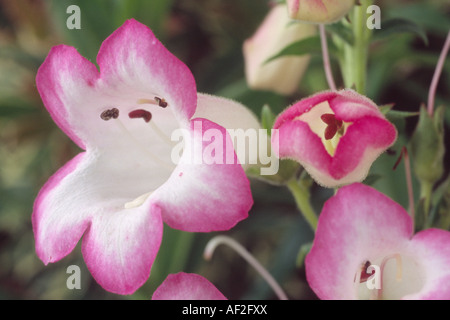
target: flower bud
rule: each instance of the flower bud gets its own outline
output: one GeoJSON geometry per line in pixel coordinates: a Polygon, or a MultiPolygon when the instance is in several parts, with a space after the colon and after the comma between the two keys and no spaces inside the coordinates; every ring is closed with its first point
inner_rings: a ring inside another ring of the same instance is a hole
{"type": "Polygon", "coordinates": [[[289,16],[294,19],[315,23],[324,23],[324,24],[336,22],[349,12],[356,2],[353,0],[311,0],[287,0],[289,16]]]}
{"type": "Polygon", "coordinates": [[[414,169],[418,179],[422,182],[425,182],[432,185],[441,178],[444,171],[444,155],[445,151],[443,121],[443,108],[437,108],[432,118],[428,113],[425,107],[422,106],[418,124],[412,137],[411,144],[412,158],[414,169]]]}
{"type": "Polygon", "coordinates": [[[245,72],[248,85],[252,89],[273,91],[285,95],[289,95],[295,92],[298,88],[299,83],[308,65],[310,59],[309,55],[281,57],[270,62],[264,63],[269,59],[291,43],[298,41],[316,34],[316,26],[309,24],[304,24],[297,21],[291,21],[287,15],[285,5],[276,5],[268,14],[259,28],[253,36],[245,41],[243,46],[243,50],[245,62],[245,72]]]}

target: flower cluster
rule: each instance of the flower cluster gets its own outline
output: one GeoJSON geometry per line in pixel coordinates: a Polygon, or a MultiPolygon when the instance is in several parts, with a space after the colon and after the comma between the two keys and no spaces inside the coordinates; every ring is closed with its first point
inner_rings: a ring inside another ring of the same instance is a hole
{"type": "MultiPolygon", "coordinates": [[[[432,188],[443,175],[443,126],[438,114],[422,112],[413,140],[413,154],[425,198],[421,203],[424,223],[417,226],[412,193],[409,212],[376,187],[364,183],[377,159],[397,142],[399,132],[388,116],[390,107],[381,107],[368,97],[360,84],[366,80],[357,72],[344,73],[343,77],[357,85],[320,90],[307,97],[297,98],[279,114],[266,115],[261,121],[242,104],[225,98],[198,93],[194,76],[186,65],[166,49],[149,28],[136,20],[127,20],[103,42],[96,58],[99,69],[70,46],[60,45],[53,48],[37,72],[36,85],[45,107],[56,124],[82,151],[49,178],[35,200],[32,220],[37,256],[46,264],[61,260],[74,250],[80,240],[84,260],[92,276],[105,290],[118,294],[132,294],[146,282],[161,246],[164,224],[171,228],[188,232],[228,231],[248,216],[254,202],[247,168],[262,161],[248,162],[254,155],[248,153],[240,158],[239,145],[229,131],[238,130],[247,134],[263,129],[270,130],[269,146],[260,140],[256,149],[250,144],[244,151],[272,149],[280,161],[280,183],[291,191],[300,210],[315,232],[304,261],[307,283],[319,299],[450,299],[450,231],[429,224],[433,218],[430,214],[432,188]],[[318,217],[311,203],[311,186],[314,181],[320,189],[334,188],[334,194],[325,201],[318,217]],[[431,151],[425,155],[419,153],[426,148],[431,151]]],[[[308,65],[311,55],[284,56],[282,49],[295,42],[298,46],[317,40],[316,29],[320,23],[323,58],[328,55],[324,25],[339,21],[355,7],[355,1],[288,0],[286,4],[275,5],[254,35],[243,43],[246,80],[251,89],[272,91],[287,96],[295,94],[308,65]]],[[[212,283],[198,274],[180,272],[168,276],[152,295],[153,300],[227,299],[212,283]]],[[[232,246],[260,272],[284,299],[285,295],[248,251],[230,242],[232,246]]],[[[347,41],[339,54],[354,53],[359,48],[347,41]]],[[[332,74],[330,66],[324,63],[328,77],[332,74]]],[[[445,53],[450,46],[450,35],[447,41],[445,53]]],[[[363,58],[360,70],[367,68],[363,58]]],[[[341,70],[353,68],[346,64],[341,70]]],[[[271,180],[260,175],[262,181],[271,180]]]]}

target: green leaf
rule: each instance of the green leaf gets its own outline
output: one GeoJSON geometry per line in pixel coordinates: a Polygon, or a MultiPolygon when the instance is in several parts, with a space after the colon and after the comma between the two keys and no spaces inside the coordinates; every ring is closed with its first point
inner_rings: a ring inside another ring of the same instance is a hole
{"type": "Polygon", "coordinates": [[[387,20],[383,21],[381,25],[381,29],[376,29],[374,30],[372,39],[375,41],[384,39],[390,36],[398,34],[406,33],[410,33],[420,37],[427,46],[428,44],[428,39],[425,30],[420,26],[413,21],[407,19],[401,18],[394,18],[387,20]]]}
{"type": "Polygon", "coordinates": [[[415,112],[403,111],[391,110],[394,106],[394,104],[388,104],[380,106],[379,107],[380,111],[387,117],[390,119],[406,118],[407,117],[419,116],[421,112],[415,112]]]}
{"type": "Polygon", "coordinates": [[[418,116],[420,115],[420,112],[415,112],[401,111],[391,110],[387,112],[386,115],[389,119],[398,118],[404,118],[418,116]]]}
{"type": "Polygon", "coordinates": [[[343,40],[348,44],[352,46],[354,43],[354,35],[351,29],[347,27],[341,23],[333,23],[335,24],[330,24],[326,26],[326,29],[343,40]]]}
{"type": "Polygon", "coordinates": [[[376,181],[378,181],[381,177],[382,179],[382,175],[378,174],[369,174],[365,180],[364,179],[364,184],[369,185],[369,186],[374,185],[376,181]]]}
{"type": "MultiPolygon", "coordinates": [[[[290,44],[283,48],[280,52],[266,60],[265,64],[270,62],[278,58],[286,56],[299,56],[309,54],[314,54],[321,53],[321,44],[319,36],[312,36],[290,44]]],[[[336,47],[331,43],[329,43],[329,49],[330,53],[336,52],[336,47]]]]}
{"type": "Polygon", "coordinates": [[[380,106],[379,107],[380,111],[385,115],[393,108],[395,104],[388,104],[380,106]]]}

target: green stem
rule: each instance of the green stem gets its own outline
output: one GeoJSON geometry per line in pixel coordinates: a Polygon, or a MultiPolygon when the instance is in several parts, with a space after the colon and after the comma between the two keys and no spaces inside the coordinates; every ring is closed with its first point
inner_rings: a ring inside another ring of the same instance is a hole
{"type": "Polygon", "coordinates": [[[309,224],[315,232],[317,227],[318,219],[316,214],[310,203],[310,195],[309,190],[305,187],[299,184],[297,180],[293,179],[286,184],[288,188],[294,197],[297,206],[303,215],[305,219],[309,224]]]}
{"type": "Polygon", "coordinates": [[[361,94],[365,94],[366,88],[367,67],[368,59],[368,49],[371,35],[371,31],[367,26],[367,8],[372,4],[373,0],[361,0],[361,4],[354,7],[351,17],[352,17],[351,27],[354,39],[353,44],[345,43],[341,49],[343,57],[341,60],[341,67],[346,87],[350,87],[355,86],[355,90],[361,94]]]}

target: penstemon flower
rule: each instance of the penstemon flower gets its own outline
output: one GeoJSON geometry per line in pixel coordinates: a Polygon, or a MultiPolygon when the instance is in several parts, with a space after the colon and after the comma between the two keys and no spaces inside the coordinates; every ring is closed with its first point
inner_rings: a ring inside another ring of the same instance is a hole
{"type": "Polygon", "coordinates": [[[339,20],[350,11],[355,4],[355,0],[287,0],[289,15],[291,18],[314,23],[332,23],[339,20]]]}
{"type": "Polygon", "coordinates": [[[197,274],[180,272],[176,274],[170,274],[158,288],[153,292],[152,300],[228,300],[212,283],[203,277],[197,274]]]}
{"type": "Polygon", "coordinates": [[[253,117],[243,106],[231,101],[197,93],[195,81],[189,69],[158,41],[149,28],[134,20],[129,20],[103,42],[97,57],[100,73],[93,63],[84,58],[72,47],[61,45],[53,48],[39,70],[36,79],[37,87],[45,106],[58,126],[84,151],[69,162],[51,177],[41,190],[35,202],[32,220],[38,257],[46,264],[60,260],[72,251],[82,236],[82,252],[88,268],[98,283],[108,291],[121,294],[131,294],[146,281],[161,242],[163,222],[174,228],[195,232],[206,232],[229,229],[246,217],[253,203],[248,180],[232,149],[219,150],[225,159],[234,159],[233,163],[214,163],[202,150],[206,143],[202,134],[210,128],[223,134],[223,146],[230,139],[223,127],[207,119],[210,112],[217,120],[219,112],[227,122],[233,117],[238,118],[241,124],[254,121],[253,117]],[[185,143],[195,148],[185,148],[178,163],[173,162],[171,134],[177,129],[183,129],[185,143]],[[203,118],[196,118],[197,110],[203,118]],[[192,158],[203,160],[197,163],[192,158]]]}
{"type": "Polygon", "coordinates": [[[372,101],[352,90],[348,90],[322,92],[302,100],[289,107],[279,115],[275,122],[272,144],[277,144],[280,158],[288,158],[298,161],[320,185],[327,187],[334,187],[361,181],[366,177],[371,166],[377,157],[395,142],[397,135],[396,129],[384,116],[372,101]]]}
{"type": "Polygon", "coordinates": [[[326,202],[319,217],[318,226],[312,248],[305,261],[307,281],[320,299],[450,299],[450,293],[450,232],[439,229],[428,229],[414,234],[412,219],[401,206],[380,192],[366,185],[357,183],[341,188],[336,195],[326,202]]]}
{"type": "Polygon", "coordinates": [[[317,27],[313,25],[293,21],[286,15],[286,5],[276,5],[271,9],[259,28],[252,37],[246,40],[243,45],[243,50],[245,61],[245,71],[247,83],[251,89],[270,90],[281,94],[288,95],[294,93],[298,88],[299,83],[309,63],[310,55],[281,57],[266,63],[267,60],[292,43],[317,34],[317,27]]]}

